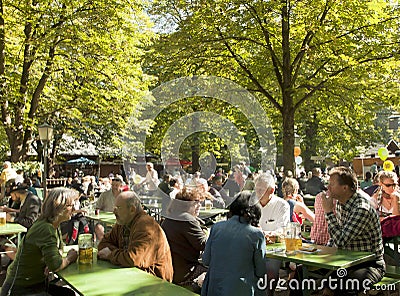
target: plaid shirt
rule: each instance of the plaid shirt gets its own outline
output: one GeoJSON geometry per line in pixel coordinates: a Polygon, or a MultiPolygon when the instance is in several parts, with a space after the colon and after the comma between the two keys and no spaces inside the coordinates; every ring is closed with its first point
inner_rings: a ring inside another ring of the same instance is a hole
{"type": "Polygon", "coordinates": [[[355,193],[344,205],[339,202],[336,203],[336,216],[333,212],[325,214],[328,224],[328,231],[331,237],[328,243],[331,246],[337,246],[338,248],[357,251],[366,251],[376,253],[376,261],[380,261],[383,262],[383,243],[380,223],[378,215],[374,207],[369,203],[370,202],[358,193],[355,193]]]}
{"type": "Polygon", "coordinates": [[[314,209],[315,213],[315,217],[311,230],[310,234],[311,238],[314,242],[315,243],[319,245],[326,245],[328,242],[330,238],[328,231],[327,220],[326,222],[324,211],[322,205],[322,196],[320,192],[315,198],[314,209]]]}

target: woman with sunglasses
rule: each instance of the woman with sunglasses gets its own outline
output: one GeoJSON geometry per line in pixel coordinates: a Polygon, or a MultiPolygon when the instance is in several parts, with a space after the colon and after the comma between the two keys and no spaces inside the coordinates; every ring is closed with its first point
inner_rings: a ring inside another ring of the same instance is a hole
{"type": "Polygon", "coordinates": [[[392,215],[400,215],[399,207],[398,203],[400,198],[400,194],[398,190],[398,178],[395,172],[389,171],[381,171],[378,173],[379,183],[379,187],[373,195],[374,200],[376,203],[376,207],[379,213],[381,220],[386,217],[392,215]]]}
{"type": "Polygon", "coordinates": [[[48,272],[55,272],[64,268],[77,259],[77,251],[72,248],[64,259],[62,256],[62,249],[63,245],[62,240],[61,233],[59,229],[60,223],[70,219],[73,209],[73,203],[79,197],[79,193],[75,190],[60,187],[52,189],[43,203],[40,217],[33,223],[20,243],[14,262],[9,266],[6,279],[2,287],[1,296],[10,295],[76,295],[73,291],[69,289],[49,283],[47,279],[48,272]]]}

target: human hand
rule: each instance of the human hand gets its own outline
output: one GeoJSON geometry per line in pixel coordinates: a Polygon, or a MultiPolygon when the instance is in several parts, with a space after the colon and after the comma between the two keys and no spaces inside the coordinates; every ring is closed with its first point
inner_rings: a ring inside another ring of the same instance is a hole
{"type": "Polygon", "coordinates": [[[74,249],[70,249],[67,254],[67,258],[70,263],[74,262],[76,261],[78,256],[78,252],[74,249]]]}
{"type": "Polygon", "coordinates": [[[99,258],[104,260],[108,260],[111,253],[111,250],[107,247],[98,251],[98,256],[99,258]]]}
{"type": "Polygon", "coordinates": [[[8,212],[6,214],[6,221],[10,222],[14,222],[14,216],[12,215],[8,212]]]}
{"type": "Polygon", "coordinates": [[[328,190],[328,192],[326,192],[325,191],[320,193],[321,194],[322,202],[322,206],[325,213],[333,212],[334,206],[333,199],[330,195],[328,190]]]}

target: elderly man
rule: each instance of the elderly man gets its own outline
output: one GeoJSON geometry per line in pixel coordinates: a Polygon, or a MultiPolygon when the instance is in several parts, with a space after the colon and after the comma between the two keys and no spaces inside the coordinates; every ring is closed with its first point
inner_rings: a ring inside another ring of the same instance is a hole
{"type": "MultiPolygon", "coordinates": [[[[290,221],[290,207],[288,202],[274,194],[275,190],[275,178],[269,173],[262,173],[255,179],[255,192],[262,208],[262,212],[260,220],[260,225],[268,241],[277,235],[277,233],[282,233],[284,228],[290,221]]],[[[282,263],[280,260],[272,259],[267,259],[267,273],[269,282],[267,287],[268,293],[267,295],[273,295],[274,291],[279,279],[279,270],[282,263]]]]}
{"type": "Polygon", "coordinates": [[[110,261],[111,263],[125,267],[137,267],[149,273],[171,282],[173,278],[173,269],[170,248],[165,234],[157,222],[143,211],[139,198],[134,192],[128,191],[118,195],[115,203],[114,212],[117,222],[109,233],[106,233],[98,246],[98,258],[110,261]]]}
{"type": "Polygon", "coordinates": [[[122,190],[121,191],[122,184],[122,180],[119,178],[113,178],[112,180],[111,189],[100,194],[100,195],[96,203],[96,208],[97,208],[103,211],[112,212],[114,208],[115,200],[116,198],[122,190]]]}
{"type": "Polygon", "coordinates": [[[225,208],[225,202],[218,191],[214,190],[210,193],[210,188],[206,179],[200,177],[197,181],[196,185],[197,189],[200,193],[204,195],[205,199],[211,200],[214,208],[225,208]]]}
{"type": "MultiPolygon", "coordinates": [[[[107,212],[112,212],[114,209],[115,200],[122,190],[122,183],[123,185],[122,179],[118,178],[113,178],[112,181],[111,185],[111,189],[100,194],[100,195],[96,203],[96,208],[107,212]]],[[[103,238],[104,234],[104,226],[99,223],[98,222],[95,226],[95,228],[96,240],[99,241],[103,238]]]]}
{"type": "MultiPolygon", "coordinates": [[[[330,179],[328,189],[328,194],[323,193],[322,204],[325,215],[328,225],[328,231],[331,238],[327,245],[332,245],[342,249],[371,252],[375,254],[375,259],[348,269],[346,278],[353,280],[357,280],[361,283],[368,279],[372,285],[382,279],[385,271],[385,263],[383,257],[383,245],[381,229],[378,215],[375,209],[365,197],[357,191],[357,178],[353,172],[348,168],[344,167],[337,167],[330,170],[330,179]],[[336,207],[336,213],[334,213],[334,199],[337,200],[336,207]]],[[[326,288],[323,295],[357,295],[357,291],[332,291],[326,288]]]]}

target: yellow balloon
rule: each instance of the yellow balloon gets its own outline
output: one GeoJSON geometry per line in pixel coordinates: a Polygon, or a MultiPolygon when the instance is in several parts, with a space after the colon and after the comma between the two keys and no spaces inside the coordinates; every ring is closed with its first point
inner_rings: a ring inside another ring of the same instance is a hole
{"type": "Polygon", "coordinates": [[[135,184],[139,184],[140,183],[142,179],[140,175],[137,174],[134,178],[134,182],[135,184]]]}
{"type": "Polygon", "coordinates": [[[378,155],[382,161],[385,161],[388,157],[389,153],[386,147],[382,147],[378,149],[378,155]]]}
{"type": "Polygon", "coordinates": [[[383,167],[384,171],[393,171],[394,169],[394,164],[391,160],[387,160],[383,163],[383,167]]]}

